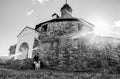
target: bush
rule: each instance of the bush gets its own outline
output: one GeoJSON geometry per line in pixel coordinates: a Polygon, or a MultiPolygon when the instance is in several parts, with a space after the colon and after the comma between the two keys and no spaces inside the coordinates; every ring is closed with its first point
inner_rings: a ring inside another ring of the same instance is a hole
{"type": "Polygon", "coordinates": [[[117,65],[113,67],[110,67],[109,72],[109,74],[120,74],[120,65],[117,65]]]}
{"type": "Polygon", "coordinates": [[[19,70],[20,68],[21,63],[20,65],[21,61],[19,60],[10,60],[7,62],[5,67],[11,69],[15,69],[19,70]]]}
{"type": "Polygon", "coordinates": [[[89,59],[87,63],[87,67],[89,68],[93,68],[91,69],[95,68],[93,69],[102,68],[102,65],[100,60],[99,59],[93,58],[94,59],[89,59]]]}
{"type": "Polygon", "coordinates": [[[6,68],[13,69],[21,70],[22,68],[22,70],[33,69],[34,67],[34,65],[32,59],[26,59],[22,60],[9,60],[6,64],[6,68]]]}
{"type": "Polygon", "coordinates": [[[11,59],[6,61],[5,63],[6,65],[10,65],[14,60],[13,58],[11,59]]]}
{"type": "Polygon", "coordinates": [[[5,61],[1,59],[0,60],[0,65],[5,65],[5,61]]]}
{"type": "Polygon", "coordinates": [[[26,59],[22,60],[22,63],[20,65],[20,69],[25,70],[30,69],[34,69],[34,64],[32,59],[26,59]]]}
{"type": "Polygon", "coordinates": [[[108,58],[107,61],[108,61],[108,65],[113,67],[114,66],[118,65],[119,63],[120,62],[114,59],[108,58]]]}

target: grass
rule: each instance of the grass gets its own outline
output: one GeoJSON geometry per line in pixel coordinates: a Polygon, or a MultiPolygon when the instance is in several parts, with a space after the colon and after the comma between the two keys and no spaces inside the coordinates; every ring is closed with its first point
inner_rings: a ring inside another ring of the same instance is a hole
{"type": "Polygon", "coordinates": [[[17,71],[19,70],[14,70],[2,68],[0,70],[0,79],[120,79],[120,75],[110,74],[95,73],[87,73],[83,72],[85,73],[81,72],[63,72],[54,70],[46,69],[40,69],[39,71],[29,70],[23,70],[25,71],[21,70],[17,71]]]}

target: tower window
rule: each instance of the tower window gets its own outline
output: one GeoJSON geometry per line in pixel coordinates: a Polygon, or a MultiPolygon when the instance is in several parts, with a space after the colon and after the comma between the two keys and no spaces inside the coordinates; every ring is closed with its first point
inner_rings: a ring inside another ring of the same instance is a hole
{"type": "Polygon", "coordinates": [[[83,24],[78,24],[78,29],[79,31],[82,30],[83,26],[83,24]]]}
{"type": "Polygon", "coordinates": [[[46,24],[42,26],[41,29],[42,32],[46,32],[48,28],[48,25],[46,24]]]}

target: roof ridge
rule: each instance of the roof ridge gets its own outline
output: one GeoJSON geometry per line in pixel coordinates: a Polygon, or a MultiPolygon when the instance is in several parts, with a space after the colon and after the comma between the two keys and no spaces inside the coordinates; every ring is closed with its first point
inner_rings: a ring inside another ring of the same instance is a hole
{"type": "Polygon", "coordinates": [[[35,29],[27,26],[25,27],[24,28],[17,36],[17,37],[27,28],[32,29],[30,30],[35,30],[35,29]]]}

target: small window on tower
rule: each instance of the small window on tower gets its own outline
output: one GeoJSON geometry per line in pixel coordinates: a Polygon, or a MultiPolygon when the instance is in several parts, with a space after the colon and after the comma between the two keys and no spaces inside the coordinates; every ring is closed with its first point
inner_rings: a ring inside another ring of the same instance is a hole
{"type": "Polygon", "coordinates": [[[41,29],[42,32],[46,32],[48,28],[48,25],[46,24],[42,26],[41,29]]]}
{"type": "Polygon", "coordinates": [[[78,26],[78,30],[81,31],[83,26],[84,25],[79,23],[78,26]]]}

